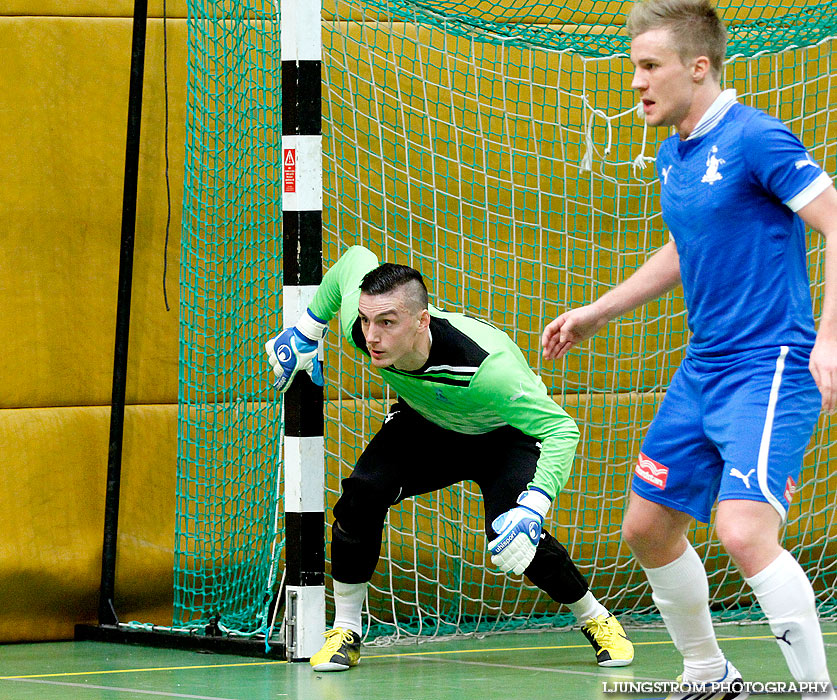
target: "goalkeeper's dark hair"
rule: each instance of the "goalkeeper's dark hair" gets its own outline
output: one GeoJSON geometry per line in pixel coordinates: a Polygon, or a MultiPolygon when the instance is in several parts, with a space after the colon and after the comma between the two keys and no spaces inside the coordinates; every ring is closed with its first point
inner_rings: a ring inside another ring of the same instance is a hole
{"type": "Polygon", "coordinates": [[[360,290],[366,294],[375,295],[386,294],[404,286],[405,297],[414,310],[428,309],[428,292],[421,273],[412,267],[391,263],[384,263],[366,274],[361,281],[360,290]]]}
{"type": "Polygon", "coordinates": [[[634,5],[627,19],[626,28],[631,39],[654,29],[668,29],[672,38],[672,48],[684,63],[699,56],[705,56],[710,60],[711,73],[719,81],[726,54],[728,33],[710,0],[641,0],[634,5]]]}

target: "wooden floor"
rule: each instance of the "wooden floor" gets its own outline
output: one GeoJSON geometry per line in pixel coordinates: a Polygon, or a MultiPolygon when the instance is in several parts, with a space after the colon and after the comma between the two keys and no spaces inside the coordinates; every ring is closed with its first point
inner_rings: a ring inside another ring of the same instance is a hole
{"type": "MultiPolygon", "coordinates": [[[[602,669],[595,664],[591,648],[578,631],[499,635],[486,638],[390,647],[364,647],[360,666],[343,673],[314,673],[309,665],[96,642],[65,642],[0,646],[0,697],[4,700],[148,700],[152,698],[192,698],[206,700],[270,700],[287,698],[309,700],[547,700],[555,698],[609,699],[661,697],[660,693],[643,695],[614,692],[614,681],[672,681],[681,670],[679,658],[663,629],[628,629],[637,649],[632,666],[619,669],[602,669]]],[[[774,639],[767,626],[718,626],[720,645],[749,682],[788,681],[792,680],[774,639]]],[[[837,623],[823,624],[832,677],[837,679],[837,623]]],[[[782,694],[771,698],[799,698],[798,694],[782,694]]]]}

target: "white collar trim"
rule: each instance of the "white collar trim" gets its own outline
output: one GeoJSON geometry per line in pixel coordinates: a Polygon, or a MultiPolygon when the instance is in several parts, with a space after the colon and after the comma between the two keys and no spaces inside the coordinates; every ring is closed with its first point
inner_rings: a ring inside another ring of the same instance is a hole
{"type": "Polygon", "coordinates": [[[737,94],[735,89],[727,89],[722,91],[699,120],[696,126],[686,140],[698,138],[704,135],[717,125],[727,112],[737,101],[737,94]]]}

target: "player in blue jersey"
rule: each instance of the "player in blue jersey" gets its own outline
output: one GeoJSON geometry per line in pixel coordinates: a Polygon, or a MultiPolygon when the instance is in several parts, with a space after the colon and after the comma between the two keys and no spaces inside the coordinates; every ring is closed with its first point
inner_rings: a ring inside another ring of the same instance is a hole
{"type": "MultiPolygon", "coordinates": [[[[803,454],[821,410],[837,409],[837,193],[831,180],[792,133],[778,120],[738,102],[734,91],[721,89],[720,76],[726,49],[726,30],[708,0],[648,0],[635,4],[627,21],[634,72],[632,87],[638,92],[648,125],[675,128],[659,149],[657,160],[662,213],[672,238],[627,280],[591,304],[565,312],[545,327],[542,340],[544,357],[556,359],[625,312],[682,285],[692,334],[684,361],[676,373],[641,448],[622,529],[623,537],[647,574],[657,606],[684,661],[684,681],[736,680],[741,675],[726,659],[716,642],[708,606],[708,581],[700,559],[685,536],[694,518],[706,523],[717,499],[716,532],[762,607],[795,680],[830,681],[813,589],[799,564],[779,543],[779,534],[797,485],[803,454]],[[805,223],[825,236],[825,291],[818,331],[814,326],[805,251],[805,223]]],[[[745,698],[746,692],[675,695],[671,698],[745,698]]],[[[835,698],[833,690],[817,698],[835,698]]]]}
{"type": "Polygon", "coordinates": [[[508,334],[483,321],[460,313],[447,313],[428,304],[427,291],[419,271],[404,265],[381,264],[370,250],[354,245],[328,269],[302,319],[265,345],[269,360],[278,377],[277,388],[283,392],[301,369],[309,371],[317,384],[324,383],[317,351],[327,323],[339,313],[343,338],[371,365],[399,398],[357,462],[351,475],[342,481],[342,494],[333,509],[331,565],[335,599],[335,621],[322,649],[310,659],[315,671],[343,671],[359,663],[362,613],[368,584],[379,558],[387,509],[401,501],[467,480],[475,481],[482,494],[490,560],[503,571],[523,574],[556,602],[566,604],[579,622],[601,666],[625,666],[633,660],[633,647],[617,619],[596,599],[565,548],[542,527],[552,501],[568,479],[579,435],[575,422],[551,397],[508,334]]]}

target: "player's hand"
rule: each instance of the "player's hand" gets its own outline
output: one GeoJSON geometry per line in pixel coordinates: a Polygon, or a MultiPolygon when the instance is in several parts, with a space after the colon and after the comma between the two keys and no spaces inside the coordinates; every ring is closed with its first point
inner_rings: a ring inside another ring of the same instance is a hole
{"type": "Polygon", "coordinates": [[[274,386],[280,393],[284,393],[300,370],[307,371],[317,386],[323,386],[324,382],[323,377],[322,362],[318,356],[318,342],[307,337],[294,326],[283,331],[277,336],[266,343],[265,350],[268,356],[268,360],[277,378],[274,386]]]}
{"type": "Polygon", "coordinates": [[[518,506],[499,516],[492,522],[492,528],[499,535],[488,544],[492,563],[499,568],[508,573],[522,574],[529,565],[534,557],[541,535],[543,522],[552,500],[543,492],[537,489],[531,489],[521,493],[517,500],[518,506]]]}
{"type": "Polygon", "coordinates": [[[543,332],[541,341],[544,360],[558,359],[567,353],[573,346],[582,342],[596,333],[609,320],[601,315],[594,303],[586,306],[572,309],[560,315],[546,326],[543,332]]]}
{"type": "Polygon", "coordinates": [[[822,410],[829,413],[837,411],[837,341],[818,337],[810,355],[809,368],[822,395],[822,410]]]}

